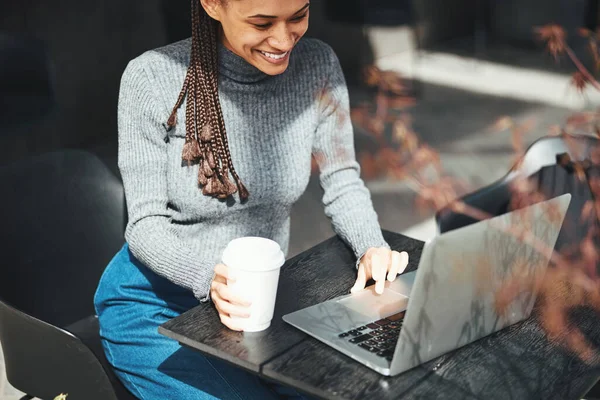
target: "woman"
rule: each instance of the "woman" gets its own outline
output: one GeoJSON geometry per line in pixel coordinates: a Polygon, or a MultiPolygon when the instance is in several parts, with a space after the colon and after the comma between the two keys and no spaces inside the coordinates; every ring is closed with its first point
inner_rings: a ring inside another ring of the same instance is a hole
{"type": "Polygon", "coordinates": [[[193,38],[143,54],[129,63],[122,78],[119,105],[119,163],[127,198],[129,221],[125,234],[127,243],[109,264],[101,280],[95,300],[105,352],[120,379],[131,392],[142,399],[267,398],[280,396],[286,389],[269,385],[248,373],[179,346],[176,342],[158,334],[157,326],[204,301],[212,301],[226,327],[239,331],[230,316],[247,316],[248,304],[232,295],[226,283],[227,266],[217,264],[228,241],[246,235],[269,237],[288,250],[290,208],[306,189],[311,169],[311,154],[319,161],[326,213],[331,219],[336,232],[350,245],[360,262],[354,291],[363,289],[367,280],[373,276],[381,293],[387,276],[390,281],[407,266],[408,254],[390,251],[381,234],[369,194],[359,176],[359,169],[355,160],[347,91],[337,58],[328,46],[317,40],[301,39],[308,27],[309,0],[193,0],[193,38]],[[185,115],[177,110],[185,103],[185,115]]]}

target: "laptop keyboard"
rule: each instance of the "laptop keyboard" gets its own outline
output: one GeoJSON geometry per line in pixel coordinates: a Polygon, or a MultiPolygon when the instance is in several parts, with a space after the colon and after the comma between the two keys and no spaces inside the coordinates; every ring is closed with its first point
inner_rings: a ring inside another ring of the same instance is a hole
{"type": "Polygon", "coordinates": [[[388,317],[353,329],[338,335],[339,338],[345,338],[351,343],[355,344],[364,349],[388,360],[391,361],[404,319],[405,311],[404,311],[388,317]]]}

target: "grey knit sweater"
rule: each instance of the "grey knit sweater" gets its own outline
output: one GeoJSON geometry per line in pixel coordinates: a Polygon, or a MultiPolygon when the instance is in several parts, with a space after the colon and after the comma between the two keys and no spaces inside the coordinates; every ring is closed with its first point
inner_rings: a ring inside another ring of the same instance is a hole
{"type": "Polygon", "coordinates": [[[347,90],[338,60],[330,47],[318,40],[302,39],[291,54],[289,68],[279,76],[267,76],[221,45],[219,49],[219,93],[234,167],[251,195],[243,205],[237,196],[224,201],[203,195],[197,184],[197,166],[182,164],[182,151],[185,135],[185,105],[179,110],[176,128],[167,131],[166,122],[182,86],[189,61],[191,43],[189,39],[143,54],[129,63],[122,77],[118,111],[119,145],[119,167],[123,177],[129,216],[125,237],[134,256],[156,273],[193,292],[198,299],[206,299],[214,269],[228,241],[238,237],[250,235],[270,238],[278,242],[287,255],[291,207],[306,189],[311,171],[311,154],[315,155],[320,167],[320,181],[324,190],[323,203],[335,231],[353,250],[358,258],[371,246],[387,246],[382,236],[368,191],[359,177],[359,167],[355,159],[347,90]]]}

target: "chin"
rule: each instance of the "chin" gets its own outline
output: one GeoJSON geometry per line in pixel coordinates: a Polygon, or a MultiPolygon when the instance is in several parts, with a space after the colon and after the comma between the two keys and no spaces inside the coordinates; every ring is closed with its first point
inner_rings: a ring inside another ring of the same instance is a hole
{"type": "Polygon", "coordinates": [[[259,68],[262,72],[268,75],[274,76],[279,75],[283,73],[288,69],[289,63],[284,64],[286,65],[274,66],[268,66],[259,68]]]}

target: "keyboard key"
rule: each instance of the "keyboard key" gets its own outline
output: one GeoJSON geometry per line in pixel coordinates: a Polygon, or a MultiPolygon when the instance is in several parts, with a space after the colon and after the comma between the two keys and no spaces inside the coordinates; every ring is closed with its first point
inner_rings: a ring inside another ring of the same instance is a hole
{"type": "Polygon", "coordinates": [[[381,319],[383,320],[375,321],[375,325],[376,324],[380,326],[383,326],[388,324],[392,321],[390,321],[386,319],[381,319]]]}
{"type": "Polygon", "coordinates": [[[374,353],[376,353],[382,351],[378,348],[370,346],[364,343],[359,344],[359,348],[360,347],[367,350],[368,351],[374,353]]]}
{"type": "Polygon", "coordinates": [[[389,327],[391,329],[397,329],[401,326],[396,323],[393,323],[386,326],[389,327]]]}
{"type": "Polygon", "coordinates": [[[379,343],[383,342],[387,339],[382,336],[378,336],[371,339],[379,343]]]}
{"type": "Polygon", "coordinates": [[[372,336],[366,334],[364,335],[358,336],[353,338],[348,341],[351,343],[360,343],[367,340],[372,339],[372,336]]]}
{"type": "Polygon", "coordinates": [[[402,312],[395,314],[386,318],[386,320],[393,322],[399,321],[399,320],[403,319],[405,315],[405,311],[402,311],[402,312]]]}
{"type": "Polygon", "coordinates": [[[376,347],[380,349],[380,351],[387,350],[389,346],[389,344],[386,341],[377,343],[376,344],[374,347],[376,347]]]}
{"type": "Polygon", "coordinates": [[[358,328],[356,328],[356,330],[363,331],[367,329],[367,326],[362,326],[358,328]]]}
{"type": "Polygon", "coordinates": [[[366,344],[373,347],[377,345],[379,343],[373,340],[368,340],[364,342],[366,344]]]}
{"type": "Polygon", "coordinates": [[[342,333],[338,335],[339,338],[343,338],[349,336],[349,333],[345,332],[347,333],[342,333]]]}
{"type": "Polygon", "coordinates": [[[349,334],[353,336],[357,336],[362,335],[362,332],[361,332],[357,330],[351,330],[353,331],[349,331],[349,334]]]}
{"type": "Polygon", "coordinates": [[[376,352],[377,356],[383,357],[387,359],[390,362],[393,356],[393,351],[391,350],[382,350],[384,351],[376,352]]]}
{"type": "Polygon", "coordinates": [[[396,343],[385,342],[381,344],[384,345],[379,347],[383,349],[384,350],[391,350],[395,349],[396,343]]]}
{"type": "Polygon", "coordinates": [[[378,325],[374,323],[371,323],[367,325],[366,326],[371,329],[375,329],[379,328],[379,325],[378,325]]]}

